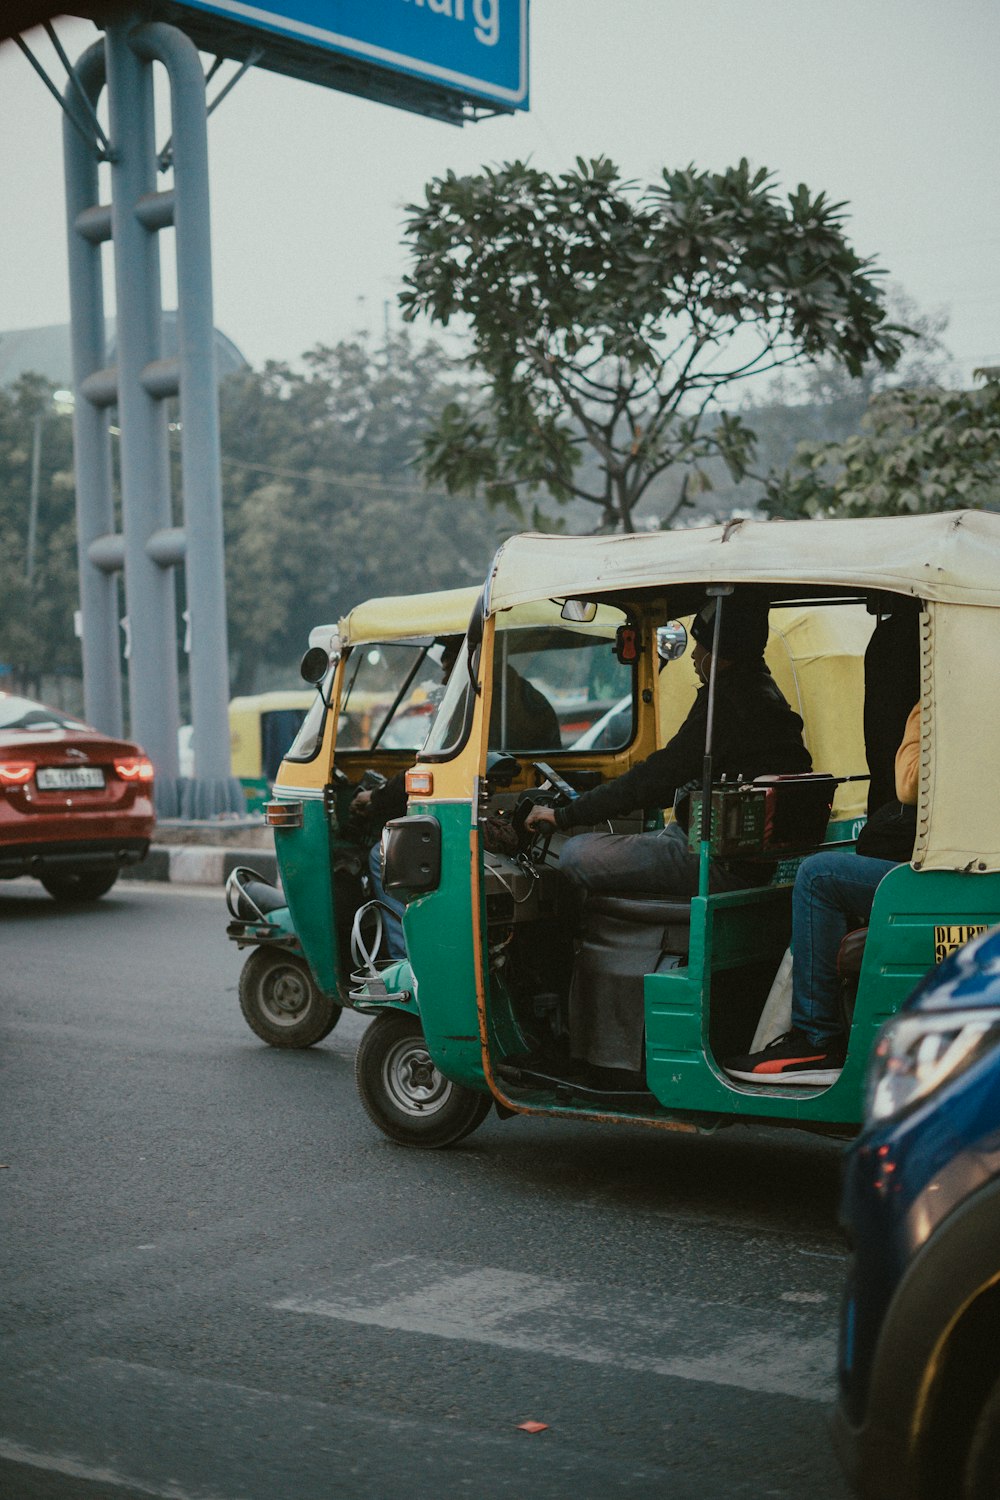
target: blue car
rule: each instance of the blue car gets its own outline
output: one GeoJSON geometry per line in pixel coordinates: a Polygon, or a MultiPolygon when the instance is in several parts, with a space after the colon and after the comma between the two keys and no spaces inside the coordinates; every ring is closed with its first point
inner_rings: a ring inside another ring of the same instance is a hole
{"type": "Polygon", "coordinates": [[[841,1220],[853,1252],[840,1329],[839,1395],[834,1424],[835,1446],[847,1473],[863,1500],[997,1500],[1000,1495],[1000,928],[994,928],[960,947],[927,977],[879,1036],[869,1071],[865,1129],[847,1153],[841,1220]]]}

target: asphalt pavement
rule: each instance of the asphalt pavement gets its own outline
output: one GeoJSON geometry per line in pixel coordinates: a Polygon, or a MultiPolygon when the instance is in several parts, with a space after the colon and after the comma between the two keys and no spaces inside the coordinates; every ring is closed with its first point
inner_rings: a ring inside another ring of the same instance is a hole
{"type": "Polygon", "coordinates": [[[349,1013],[316,1049],[283,1054],[260,1044],[242,1021],[235,992],[242,956],[225,940],[225,904],[216,889],[129,883],[89,909],[62,910],[29,881],[0,886],[5,965],[0,982],[0,1170],[3,1360],[0,1364],[0,1496],[13,1500],[447,1500],[602,1500],[617,1494],[636,1500],[846,1500],[827,1435],[843,1252],[835,1226],[839,1147],[803,1134],[734,1128],[705,1139],[529,1118],[490,1119],[458,1149],[430,1154],[393,1146],[371,1127],[355,1096],[352,1059],[365,1021],[349,1013]]]}

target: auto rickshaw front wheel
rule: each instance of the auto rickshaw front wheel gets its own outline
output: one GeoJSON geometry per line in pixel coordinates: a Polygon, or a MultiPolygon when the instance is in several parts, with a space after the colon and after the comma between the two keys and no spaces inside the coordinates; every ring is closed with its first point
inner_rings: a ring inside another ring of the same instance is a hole
{"type": "Polygon", "coordinates": [[[397,1011],[386,1011],[376,1017],[364,1033],[357,1052],[355,1075],[362,1104],[371,1121],[388,1137],[399,1144],[438,1149],[455,1144],[476,1129],[491,1111],[492,1097],[447,1080],[433,1065],[418,1019],[397,1011]]]}
{"type": "Polygon", "coordinates": [[[272,1047],[302,1049],[318,1043],[335,1027],[343,1009],[334,999],[319,989],[306,962],[297,955],[280,949],[263,946],[253,949],[242,970],[239,981],[239,1000],[244,1017],[255,1034],[272,1047]]]}

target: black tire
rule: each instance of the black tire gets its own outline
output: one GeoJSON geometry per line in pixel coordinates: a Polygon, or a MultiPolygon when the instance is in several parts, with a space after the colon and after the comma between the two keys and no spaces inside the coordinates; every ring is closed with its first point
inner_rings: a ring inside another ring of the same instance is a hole
{"type": "Polygon", "coordinates": [[[81,903],[95,901],[107,893],[118,880],[118,868],[111,870],[94,870],[75,873],[45,874],[39,877],[43,887],[54,900],[64,903],[81,903]]]}
{"type": "Polygon", "coordinates": [[[355,1074],[362,1105],[372,1122],[388,1137],[398,1144],[438,1150],[456,1143],[474,1131],[488,1115],[493,1103],[491,1094],[477,1092],[448,1080],[433,1066],[418,1019],[399,1012],[385,1012],[375,1018],[364,1034],[357,1052],[355,1074]]]}
{"type": "Polygon", "coordinates": [[[342,1008],[335,1000],[319,989],[306,962],[296,955],[273,947],[258,947],[253,950],[241,971],[239,983],[239,1000],[244,1017],[255,1034],[272,1047],[300,1049],[314,1045],[330,1033],[340,1019],[342,1008]]]}
{"type": "Polygon", "coordinates": [[[996,1382],[982,1407],[974,1428],[961,1489],[961,1500],[997,1500],[1000,1477],[1000,1381],[996,1382]]]}

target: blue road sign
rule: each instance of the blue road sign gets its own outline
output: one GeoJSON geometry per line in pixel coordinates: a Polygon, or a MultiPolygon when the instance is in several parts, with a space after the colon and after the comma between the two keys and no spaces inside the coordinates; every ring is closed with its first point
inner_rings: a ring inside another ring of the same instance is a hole
{"type": "Polygon", "coordinates": [[[195,10],[217,16],[248,31],[276,35],[308,47],[344,55],[380,69],[406,74],[470,98],[488,100],[505,109],[528,109],[528,0],[261,0],[257,5],[235,0],[176,0],[170,10],[195,10]]]}

